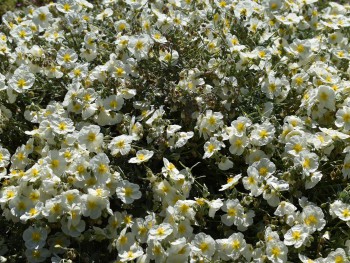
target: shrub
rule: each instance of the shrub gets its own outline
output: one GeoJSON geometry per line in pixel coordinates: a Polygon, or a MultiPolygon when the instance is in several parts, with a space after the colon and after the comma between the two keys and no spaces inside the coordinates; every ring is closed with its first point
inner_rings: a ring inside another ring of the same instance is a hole
{"type": "Polygon", "coordinates": [[[60,0],[41,7],[29,7],[2,15],[0,35],[0,101],[1,117],[0,177],[2,182],[0,201],[3,219],[15,235],[0,244],[0,253],[10,260],[18,261],[22,255],[28,262],[65,262],[70,261],[91,262],[223,262],[348,262],[350,206],[348,178],[350,174],[349,30],[349,5],[317,0],[289,1],[268,0],[126,1],[107,0],[91,3],[87,1],[60,0]]]}

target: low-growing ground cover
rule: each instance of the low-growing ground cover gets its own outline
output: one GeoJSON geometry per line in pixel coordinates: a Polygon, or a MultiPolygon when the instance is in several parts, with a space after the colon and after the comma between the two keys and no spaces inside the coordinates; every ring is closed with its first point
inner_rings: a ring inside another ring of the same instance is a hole
{"type": "Polygon", "coordinates": [[[349,68],[350,4],[312,0],[147,1],[143,0],[105,1],[60,0],[43,6],[30,6],[4,13],[0,27],[0,128],[1,230],[0,249],[1,261],[16,262],[208,262],[349,262],[350,244],[349,228],[350,214],[350,93],[349,68]]]}

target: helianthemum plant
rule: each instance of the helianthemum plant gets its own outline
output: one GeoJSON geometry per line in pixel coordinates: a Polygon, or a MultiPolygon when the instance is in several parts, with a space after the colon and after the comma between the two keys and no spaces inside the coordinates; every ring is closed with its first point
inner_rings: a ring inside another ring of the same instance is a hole
{"type": "Polygon", "coordinates": [[[2,222],[8,226],[9,239],[0,239],[0,260],[18,260],[22,256],[29,262],[239,262],[350,262],[350,185],[350,71],[349,67],[350,5],[314,0],[204,0],[188,1],[106,0],[93,2],[84,0],[59,0],[41,7],[28,7],[4,14],[0,26],[0,174],[1,184],[0,199],[2,222]]]}

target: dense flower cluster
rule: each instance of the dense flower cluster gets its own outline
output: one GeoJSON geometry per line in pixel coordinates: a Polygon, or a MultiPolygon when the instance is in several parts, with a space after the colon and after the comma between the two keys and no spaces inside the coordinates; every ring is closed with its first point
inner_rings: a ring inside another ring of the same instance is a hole
{"type": "MultiPolygon", "coordinates": [[[[313,0],[176,0],[157,1],[137,0],[105,0],[92,4],[85,0],[60,0],[50,5],[6,13],[2,18],[0,38],[0,100],[2,139],[0,148],[1,210],[6,220],[25,226],[22,235],[28,262],[65,262],[81,256],[77,248],[82,244],[102,242],[100,258],[104,262],[277,262],[327,262],[344,263],[350,261],[350,145],[350,70],[349,66],[350,6],[313,0]],[[6,125],[17,131],[19,138],[6,139],[6,125]]],[[[6,241],[0,239],[0,255],[7,255],[6,241]]]]}

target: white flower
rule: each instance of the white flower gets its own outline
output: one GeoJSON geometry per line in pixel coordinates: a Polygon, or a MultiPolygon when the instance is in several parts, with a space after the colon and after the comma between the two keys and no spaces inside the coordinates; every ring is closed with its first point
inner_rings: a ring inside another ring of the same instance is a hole
{"type": "Polygon", "coordinates": [[[18,68],[17,68],[14,73],[13,75],[8,82],[8,86],[18,93],[22,93],[27,90],[28,90],[33,86],[35,81],[35,77],[34,74],[32,74],[27,66],[22,66],[18,68]]]}
{"type": "Polygon", "coordinates": [[[132,9],[136,10],[143,6],[147,3],[147,0],[127,0],[125,1],[127,5],[129,5],[132,9]]]}
{"type": "Polygon", "coordinates": [[[214,254],[216,250],[216,245],[215,241],[211,236],[201,232],[196,235],[192,241],[191,244],[193,246],[197,249],[193,251],[198,251],[198,253],[206,257],[211,258],[214,254]]]}
{"type": "Polygon", "coordinates": [[[276,19],[283,24],[289,26],[293,24],[298,24],[301,20],[301,16],[298,16],[294,13],[290,13],[286,16],[275,15],[276,19]]]}
{"type": "Polygon", "coordinates": [[[154,187],[154,191],[157,197],[162,198],[165,202],[170,204],[177,196],[176,193],[176,189],[170,185],[168,181],[166,180],[164,180],[160,182],[156,182],[154,187]]]}
{"type": "MultiPolygon", "coordinates": [[[[229,32],[226,36],[226,41],[229,47],[231,52],[236,51],[240,51],[246,48],[246,46],[240,44],[238,39],[237,36],[233,35],[232,36],[229,32]]],[[[226,1],[224,1],[225,3],[226,6],[226,1]]],[[[227,6],[229,6],[228,4],[227,6]]]]}
{"type": "Polygon", "coordinates": [[[108,146],[108,147],[111,151],[112,156],[113,155],[117,155],[119,152],[121,155],[125,155],[129,153],[131,149],[131,143],[133,140],[133,136],[125,135],[123,134],[112,139],[108,146]]]}
{"type": "Polygon", "coordinates": [[[124,251],[119,255],[121,263],[122,262],[133,261],[133,260],[142,256],[143,254],[143,249],[136,243],[132,245],[129,250],[125,251],[124,251]]]}
{"type": "Polygon", "coordinates": [[[80,232],[84,230],[85,226],[86,225],[82,225],[82,220],[85,224],[84,219],[83,221],[81,217],[82,215],[82,205],[81,198],[79,198],[79,202],[73,204],[65,209],[67,217],[66,216],[65,224],[63,224],[67,227],[67,231],[72,231],[79,235],[80,232]]]}
{"type": "Polygon", "coordinates": [[[132,232],[135,233],[135,236],[137,240],[141,243],[146,243],[149,232],[150,225],[148,225],[148,222],[144,222],[146,221],[142,218],[138,218],[136,219],[135,219],[133,224],[132,227],[132,232]]]}
{"type": "Polygon", "coordinates": [[[2,74],[0,72],[0,91],[5,90],[6,90],[7,86],[6,88],[6,84],[5,80],[6,82],[6,77],[2,74]]]}
{"type": "Polygon", "coordinates": [[[247,146],[248,146],[249,142],[248,138],[244,135],[240,136],[234,134],[230,136],[229,140],[231,145],[229,149],[230,153],[233,154],[238,155],[242,155],[242,154],[247,146]]]}
{"type": "Polygon", "coordinates": [[[12,215],[18,218],[19,218],[23,215],[28,211],[29,207],[33,205],[31,201],[27,198],[26,198],[18,195],[10,200],[9,201],[9,208],[12,215]]]}
{"type": "Polygon", "coordinates": [[[103,100],[103,104],[106,109],[115,111],[119,111],[122,107],[124,103],[124,99],[120,96],[116,95],[112,95],[103,100]]]}
{"type": "MultiPolygon", "coordinates": [[[[168,42],[165,36],[164,36],[157,30],[153,29],[152,31],[151,29],[151,36],[154,41],[158,43],[164,44],[168,42]]],[[[164,51],[160,50],[160,57],[161,55],[162,57],[161,53],[162,55],[161,51],[162,52],[164,51]]],[[[175,50],[174,51],[177,53],[175,50]]]]}
{"type": "Polygon", "coordinates": [[[91,166],[95,176],[97,177],[97,181],[98,181],[101,183],[105,183],[108,178],[110,174],[109,169],[109,163],[110,161],[108,157],[105,153],[99,153],[93,157],[90,161],[91,166]]]}
{"type": "Polygon", "coordinates": [[[271,262],[279,263],[283,263],[287,262],[287,257],[288,249],[284,243],[280,241],[273,241],[267,243],[266,252],[266,254],[269,260],[271,260],[271,262]]]}
{"type": "Polygon", "coordinates": [[[342,108],[338,110],[336,114],[336,118],[335,125],[340,128],[344,128],[345,131],[349,131],[350,129],[350,107],[346,106],[343,106],[342,108]]]}
{"type": "Polygon", "coordinates": [[[266,158],[268,157],[262,150],[258,149],[251,149],[248,156],[246,158],[246,162],[251,165],[252,164],[255,162],[256,162],[262,159],[262,158],[266,158]]]}
{"type": "Polygon", "coordinates": [[[350,205],[339,200],[336,200],[335,202],[331,204],[331,209],[335,215],[339,217],[339,219],[343,220],[344,221],[349,221],[350,219],[350,205]]]}
{"type": "MultiPolygon", "coordinates": [[[[70,220],[67,220],[63,218],[62,219],[60,222],[61,224],[61,229],[63,232],[65,234],[72,237],[79,237],[84,230],[85,230],[86,224],[84,220],[80,220],[80,215],[78,216],[79,220],[76,224],[72,224],[70,220]]],[[[71,214],[75,216],[77,215],[73,214],[71,214]]]]}
{"type": "Polygon", "coordinates": [[[262,159],[258,161],[253,163],[251,166],[254,168],[255,168],[259,175],[260,176],[266,179],[273,175],[275,173],[276,169],[276,167],[274,163],[272,162],[267,158],[262,158],[262,159]]]}
{"type": "Polygon", "coordinates": [[[269,226],[265,229],[264,238],[266,243],[274,242],[276,241],[280,241],[279,234],[275,231],[272,230],[270,226],[269,226]]]}
{"type": "Polygon", "coordinates": [[[318,182],[320,182],[323,176],[323,175],[320,171],[316,171],[308,174],[304,174],[305,176],[305,189],[310,189],[314,187],[318,182]]]}
{"type": "Polygon", "coordinates": [[[25,252],[25,253],[27,260],[31,263],[35,263],[44,262],[50,255],[51,254],[49,250],[45,248],[42,248],[38,249],[27,249],[25,252]]]}
{"type": "Polygon", "coordinates": [[[172,65],[172,66],[176,65],[178,60],[179,56],[178,52],[176,50],[172,50],[171,52],[164,51],[160,51],[160,55],[159,60],[161,62],[166,66],[168,65],[172,65]]]}
{"type": "Polygon", "coordinates": [[[98,55],[97,49],[96,48],[90,49],[85,49],[83,48],[79,51],[81,51],[80,56],[82,58],[86,61],[89,62],[93,61],[98,55]]]}
{"type": "Polygon", "coordinates": [[[163,262],[168,261],[167,258],[167,253],[164,249],[162,245],[163,244],[156,240],[150,240],[150,242],[148,242],[147,251],[147,255],[149,258],[150,259],[155,261],[156,262],[163,262]]]}
{"type": "Polygon", "coordinates": [[[0,192],[0,202],[1,204],[6,203],[11,200],[15,198],[18,194],[18,186],[9,186],[7,187],[3,187],[0,192]]]}
{"type": "Polygon", "coordinates": [[[5,148],[3,148],[0,144],[0,168],[4,168],[9,164],[10,158],[10,152],[5,148]]]}
{"type": "Polygon", "coordinates": [[[168,255],[167,260],[167,262],[171,263],[182,262],[187,262],[187,260],[191,250],[189,245],[186,241],[186,237],[182,237],[170,243],[170,247],[167,250],[168,255]]]}
{"type": "Polygon", "coordinates": [[[203,159],[208,158],[209,158],[214,154],[220,150],[220,149],[225,147],[225,144],[222,142],[217,140],[217,138],[211,136],[210,141],[209,141],[204,144],[204,149],[205,153],[204,154],[203,159]]]}
{"type": "Polygon", "coordinates": [[[76,205],[80,205],[81,195],[80,191],[76,189],[70,189],[72,190],[68,190],[61,193],[62,197],[62,204],[66,209],[71,208],[75,206],[76,205]]]}
{"type": "Polygon", "coordinates": [[[306,86],[308,82],[309,76],[306,72],[302,71],[301,73],[296,73],[298,74],[293,75],[292,79],[291,86],[296,89],[299,94],[306,86]]]}
{"type": "Polygon", "coordinates": [[[100,127],[96,125],[88,125],[90,126],[85,126],[79,131],[78,138],[78,142],[82,145],[86,147],[86,149],[92,152],[98,152],[100,149],[102,145],[103,141],[103,135],[100,131],[100,127]]]}
{"type": "Polygon", "coordinates": [[[135,237],[134,233],[130,232],[126,232],[128,228],[124,228],[119,235],[116,241],[116,246],[119,253],[123,252],[124,251],[128,251],[135,242],[135,237]]]}
{"type": "Polygon", "coordinates": [[[309,235],[308,233],[308,229],[306,228],[302,225],[296,225],[287,231],[287,232],[284,236],[284,244],[288,246],[292,246],[292,244],[295,248],[299,248],[300,247],[306,242],[309,235]]]}
{"type": "Polygon", "coordinates": [[[266,180],[266,184],[263,190],[263,198],[267,201],[270,206],[272,206],[276,207],[280,203],[279,192],[282,191],[288,191],[289,189],[289,183],[283,180],[279,180],[276,176],[271,176],[266,180]]]}
{"type": "Polygon", "coordinates": [[[58,0],[56,4],[56,7],[60,12],[68,14],[67,13],[77,12],[79,9],[79,5],[76,4],[78,3],[73,0],[58,0]]]}
{"type": "Polygon", "coordinates": [[[188,140],[194,136],[194,132],[190,131],[191,132],[181,132],[177,133],[178,138],[175,144],[174,148],[180,148],[184,146],[187,142],[188,140]]]}
{"type": "Polygon", "coordinates": [[[33,208],[33,206],[27,209],[27,210],[24,214],[20,216],[20,220],[25,221],[37,219],[41,219],[42,217],[42,212],[44,205],[42,202],[37,202],[33,208]]]}
{"type": "Polygon", "coordinates": [[[222,118],[223,120],[223,116],[221,112],[212,112],[212,110],[207,110],[204,117],[202,122],[200,126],[204,128],[210,132],[214,132],[215,131],[220,127],[222,127],[223,123],[222,118]]]}
{"type": "Polygon", "coordinates": [[[321,208],[318,207],[313,205],[308,205],[306,206],[305,206],[301,214],[301,218],[303,222],[303,223],[309,231],[309,233],[312,233],[316,231],[321,231],[324,227],[326,224],[326,222],[324,218],[324,214],[321,208]]]}
{"type": "Polygon", "coordinates": [[[191,238],[193,235],[193,228],[191,227],[191,223],[189,219],[184,219],[177,223],[175,227],[177,232],[176,236],[179,237],[191,238]]]}
{"type": "Polygon", "coordinates": [[[36,9],[33,14],[33,22],[37,25],[38,25],[40,29],[47,29],[49,26],[50,28],[50,23],[53,17],[49,10],[47,6],[43,6],[36,9]]]}
{"type": "Polygon", "coordinates": [[[219,252],[223,253],[233,260],[237,260],[247,247],[246,246],[246,242],[242,233],[233,233],[229,238],[221,240],[219,244],[221,243],[220,249],[221,251],[219,252]]]}
{"type": "Polygon", "coordinates": [[[325,85],[322,85],[318,87],[317,97],[318,101],[320,107],[324,107],[330,110],[335,110],[335,94],[334,90],[330,87],[325,85]]]}
{"type": "Polygon", "coordinates": [[[32,31],[29,27],[23,26],[20,25],[20,26],[15,27],[10,33],[13,38],[20,44],[21,43],[26,42],[31,40],[33,36],[33,32],[32,31]]]}
{"type": "Polygon", "coordinates": [[[280,216],[282,217],[286,215],[289,216],[296,215],[295,211],[298,209],[291,203],[284,201],[282,201],[276,209],[274,213],[274,215],[280,216]]]}
{"type": "Polygon", "coordinates": [[[163,108],[163,104],[159,109],[155,110],[152,115],[146,122],[146,124],[151,126],[154,121],[161,119],[165,112],[163,108]]]}
{"type": "Polygon", "coordinates": [[[129,163],[134,163],[139,164],[145,162],[146,162],[152,157],[154,153],[153,151],[145,150],[140,150],[136,152],[136,157],[131,158],[129,161],[129,163]]]}
{"type": "MultiPolygon", "coordinates": [[[[24,175],[21,179],[23,181],[35,182],[43,176],[43,171],[45,171],[45,169],[43,166],[36,163],[26,171],[24,175]]],[[[46,167],[46,168],[51,170],[49,170],[50,172],[53,171],[49,168],[46,167]]]]}
{"type": "Polygon", "coordinates": [[[296,56],[301,58],[302,59],[306,59],[311,53],[311,44],[309,40],[302,40],[296,39],[291,45],[285,48],[286,50],[296,56]]]}
{"type": "Polygon", "coordinates": [[[59,176],[63,174],[63,173],[66,169],[66,165],[67,163],[63,155],[63,154],[56,150],[53,150],[49,152],[47,157],[44,160],[45,162],[54,173],[59,176]]]}
{"type": "Polygon", "coordinates": [[[124,61],[116,60],[113,56],[109,65],[109,70],[114,77],[118,79],[119,78],[128,78],[128,76],[131,72],[130,66],[124,61]]]}
{"type": "Polygon", "coordinates": [[[314,260],[311,259],[301,254],[298,254],[298,256],[301,262],[304,263],[324,263],[324,258],[318,258],[314,260]]]}
{"type": "Polygon", "coordinates": [[[224,224],[228,226],[232,226],[234,223],[236,226],[242,223],[243,219],[244,209],[242,205],[240,203],[238,199],[232,200],[230,199],[226,201],[222,207],[222,210],[228,214],[226,214],[221,216],[221,220],[224,224]]]}
{"type": "Polygon", "coordinates": [[[297,156],[303,151],[308,150],[306,141],[304,136],[299,136],[295,135],[297,136],[292,136],[287,142],[285,147],[285,151],[289,154],[296,157],[297,156]]]}
{"type": "Polygon", "coordinates": [[[96,219],[100,217],[103,209],[106,208],[107,203],[105,199],[101,197],[88,193],[90,194],[86,194],[82,195],[81,199],[82,203],[81,204],[82,214],[87,217],[89,216],[92,219],[96,219]]]}
{"type": "Polygon", "coordinates": [[[65,118],[59,117],[55,115],[55,116],[49,118],[49,119],[52,124],[51,126],[54,132],[58,134],[65,134],[73,132],[75,129],[73,121],[69,118],[65,118]]]}
{"type": "Polygon", "coordinates": [[[316,171],[318,167],[318,157],[315,153],[311,153],[307,151],[304,151],[300,153],[299,156],[295,157],[294,161],[299,164],[300,164],[303,169],[304,172],[307,173],[311,173],[316,171]]]}
{"type": "Polygon", "coordinates": [[[267,98],[272,99],[273,99],[279,96],[282,91],[282,85],[284,85],[280,78],[276,78],[273,74],[269,74],[267,79],[264,81],[261,89],[265,94],[267,98]]]}
{"type": "Polygon", "coordinates": [[[234,187],[242,177],[242,176],[243,175],[239,174],[232,177],[227,178],[227,183],[223,185],[222,186],[219,190],[219,191],[223,191],[234,187]]]}
{"type": "Polygon", "coordinates": [[[141,139],[143,128],[142,124],[140,122],[136,122],[135,120],[135,116],[134,115],[131,119],[128,130],[129,135],[132,136],[133,140],[137,140],[141,139]]]}
{"type": "Polygon", "coordinates": [[[169,160],[165,158],[163,158],[164,165],[162,168],[162,172],[165,177],[169,176],[171,179],[176,180],[184,179],[185,177],[184,175],[180,173],[178,169],[177,169],[173,163],[169,162],[169,160]]]}
{"type": "Polygon", "coordinates": [[[26,151],[25,146],[22,146],[17,148],[15,153],[11,156],[11,168],[18,169],[24,169],[27,164],[28,160],[28,155],[30,154],[26,151]]]}
{"type": "Polygon", "coordinates": [[[251,143],[257,146],[261,146],[265,145],[269,143],[273,140],[275,131],[275,130],[274,126],[269,122],[267,121],[262,124],[261,125],[257,124],[254,125],[254,130],[251,132],[250,137],[251,143]]]}
{"type": "Polygon", "coordinates": [[[114,27],[117,32],[124,31],[128,31],[130,29],[130,25],[126,22],[128,21],[123,20],[119,20],[115,22],[114,27]]]}
{"type": "Polygon", "coordinates": [[[106,9],[101,12],[101,13],[96,15],[96,20],[103,20],[113,15],[113,10],[110,8],[106,8],[106,9]]]}
{"type": "Polygon", "coordinates": [[[66,236],[61,232],[58,232],[53,235],[50,236],[47,242],[50,247],[50,251],[53,253],[60,254],[64,253],[69,246],[70,245],[70,241],[68,237],[66,236]]]}
{"type": "Polygon", "coordinates": [[[249,168],[248,166],[247,172],[248,176],[243,177],[242,181],[245,189],[250,191],[250,194],[253,196],[257,196],[261,195],[263,191],[262,187],[263,187],[262,183],[263,179],[259,174],[257,170],[254,167],[250,166],[249,168]]]}
{"type": "Polygon", "coordinates": [[[124,180],[119,183],[117,188],[116,189],[116,193],[119,199],[121,199],[124,203],[129,204],[130,204],[135,201],[133,200],[140,199],[142,195],[140,191],[139,190],[139,185],[128,182],[130,181],[124,180]]]}
{"type": "Polygon", "coordinates": [[[62,48],[58,51],[56,59],[58,64],[59,65],[68,68],[72,68],[77,60],[78,60],[78,56],[73,49],[66,49],[62,48]]]}
{"type": "Polygon", "coordinates": [[[325,152],[329,150],[328,149],[332,150],[334,146],[333,147],[333,142],[332,137],[323,132],[318,132],[308,138],[307,137],[307,142],[312,143],[316,149],[323,149],[326,154],[329,154],[325,152]]]}
{"type": "Polygon", "coordinates": [[[347,256],[343,248],[338,248],[334,251],[330,252],[326,259],[325,257],[325,262],[332,262],[339,263],[337,262],[345,263],[349,263],[348,257],[347,256]]]}
{"type": "Polygon", "coordinates": [[[179,125],[169,125],[166,130],[167,139],[168,139],[173,136],[175,135],[175,133],[181,129],[181,126],[179,125]]]}
{"type": "Polygon", "coordinates": [[[148,240],[162,240],[169,236],[173,231],[173,230],[172,226],[168,223],[162,223],[162,224],[154,226],[149,230],[148,240]]]}
{"type": "MultiPolygon", "coordinates": [[[[95,49],[96,47],[97,40],[97,36],[96,34],[92,32],[88,32],[84,37],[84,41],[85,47],[87,47],[89,49],[95,49]]],[[[100,67],[102,66],[98,66],[96,67],[100,67]]]]}
{"type": "Polygon", "coordinates": [[[218,168],[221,170],[225,171],[230,169],[233,168],[233,162],[226,156],[222,156],[219,163],[218,164],[218,168]]]}
{"type": "Polygon", "coordinates": [[[343,166],[342,171],[343,177],[346,178],[350,176],[350,154],[347,154],[345,157],[343,166]]]}
{"type": "Polygon", "coordinates": [[[121,225],[123,221],[122,218],[122,214],[119,212],[115,212],[109,217],[108,222],[108,224],[106,228],[109,232],[110,230],[110,234],[109,236],[113,237],[117,237],[117,231],[116,231],[121,225]]]}
{"type": "Polygon", "coordinates": [[[51,199],[46,200],[44,209],[43,209],[42,213],[45,218],[47,218],[48,222],[57,222],[58,218],[63,214],[64,208],[62,204],[61,203],[63,199],[61,195],[58,195],[51,199]]]}
{"type": "Polygon", "coordinates": [[[192,200],[178,200],[175,204],[174,209],[175,207],[176,214],[180,215],[178,216],[183,216],[189,219],[194,219],[196,213],[193,208],[193,207],[196,202],[192,200]]]}
{"type": "Polygon", "coordinates": [[[86,78],[88,71],[88,64],[76,64],[73,69],[69,72],[68,76],[72,79],[79,80],[86,78]]]}
{"type": "Polygon", "coordinates": [[[23,240],[24,238],[26,248],[31,249],[39,249],[45,246],[47,235],[48,233],[46,229],[41,227],[34,227],[30,226],[30,227],[26,229],[23,233],[23,240]]]}
{"type": "Polygon", "coordinates": [[[131,36],[128,44],[128,48],[132,55],[133,54],[137,60],[140,60],[148,57],[148,52],[150,48],[153,43],[153,40],[149,37],[150,36],[145,34],[137,37],[134,36],[132,38],[131,36]]]}

